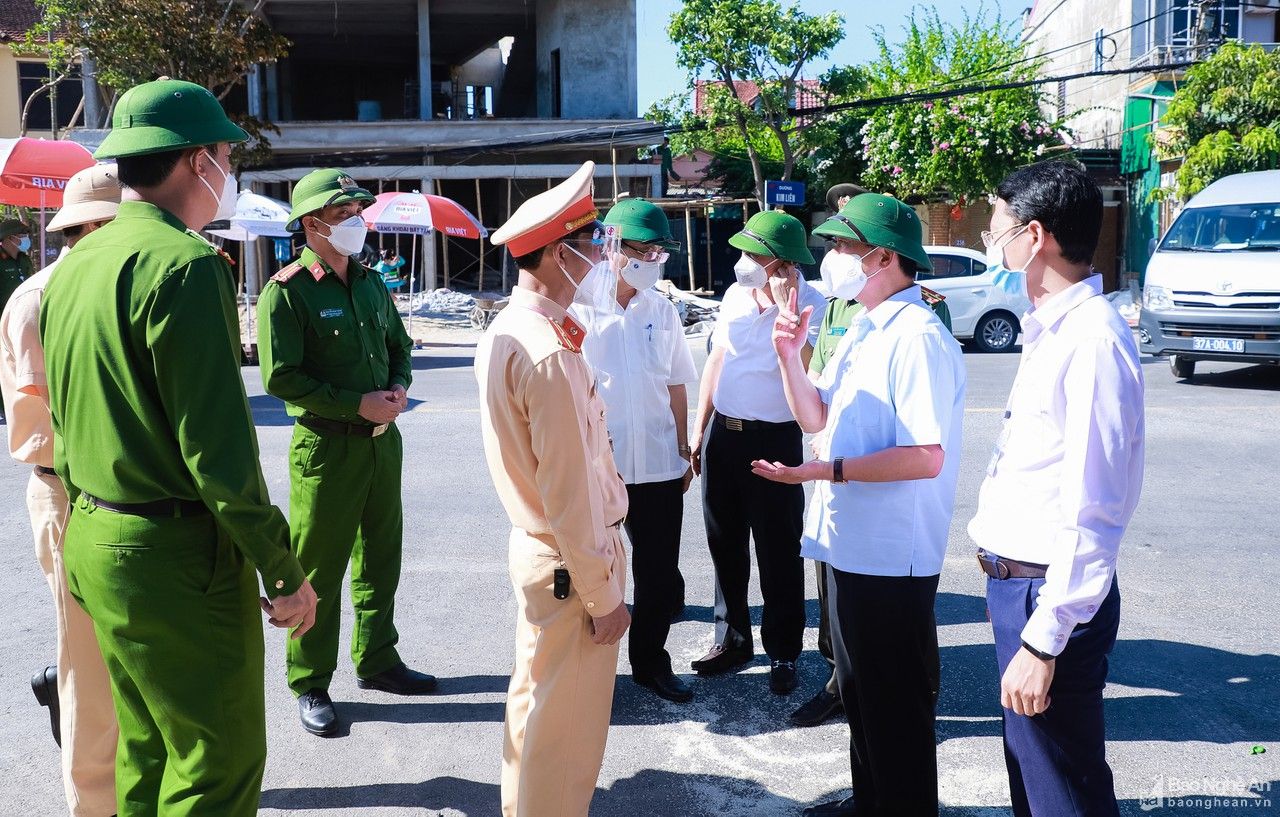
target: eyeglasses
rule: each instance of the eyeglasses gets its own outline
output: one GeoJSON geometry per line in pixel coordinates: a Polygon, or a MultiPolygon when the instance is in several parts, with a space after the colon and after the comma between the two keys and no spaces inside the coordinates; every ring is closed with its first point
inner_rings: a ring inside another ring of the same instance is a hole
{"type": "Polygon", "coordinates": [[[829,248],[836,249],[849,248],[853,248],[855,244],[853,240],[845,238],[829,236],[823,236],[823,239],[829,248]]]}
{"type": "Polygon", "coordinates": [[[984,231],[980,233],[984,248],[991,248],[997,242],[999,238],[1003,236],[1012,230],[1019,228],[1025,229],[1027,225],[1019,224],[1015,224],[998,232],[984,231]]]}
{"type": "Polygon", "coordinates": [[[669,259],[670,253],[657,246],[637,247],[632,244],[624,242],[622,246],[627,250],[638,255],[640,260],[647,262],[653,262],[664,263],[669,259]]]}

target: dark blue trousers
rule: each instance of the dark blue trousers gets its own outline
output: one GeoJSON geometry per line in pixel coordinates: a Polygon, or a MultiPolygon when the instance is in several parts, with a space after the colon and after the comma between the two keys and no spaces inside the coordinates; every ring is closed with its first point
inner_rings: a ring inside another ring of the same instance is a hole
{"type": "MultiPolygon", "coordinates": [[[[1108,656],[1116,641],[1120,609],[1119,583],[1115,583],[1090,622],[1076,626],[1069,638],[1067,646],[1056,660],[1048,710],[1035,717],[1020,716],[1008,709],[1003,710],[1004,746],[1015,817],[1118,817],[1112,773],[1106,761],[1102,694],[1108,670],[1108,656]]],[[[1044,579],[987,579],[987,599],[1001,677],[1021,645],[1021,633],[1035,607],[1044,579]]]]}

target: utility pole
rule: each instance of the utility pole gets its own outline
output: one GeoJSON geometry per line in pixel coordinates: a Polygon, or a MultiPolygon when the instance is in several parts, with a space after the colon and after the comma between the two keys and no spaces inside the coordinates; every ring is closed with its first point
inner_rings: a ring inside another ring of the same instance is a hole
{"type": "Polygon", "coordinates": [[[1218,10],[1215,6],[1220,7],[1220,0],[1198,0],[1197,11],[1197,19],[1194,34],[1194,47],[1192,51],[1192,58],[1201,61],[1208,58],[1218,43],[1218,10]]]}

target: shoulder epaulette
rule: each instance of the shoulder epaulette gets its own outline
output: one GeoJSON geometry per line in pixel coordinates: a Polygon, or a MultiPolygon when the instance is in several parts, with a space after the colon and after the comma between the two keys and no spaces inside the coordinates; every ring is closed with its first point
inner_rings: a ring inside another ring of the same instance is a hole
{"type": "Polygon", "coordinates": [[[280,284],[286,283],[303,268],[300,262],[293,262],[282,269],[269,279],[280,284]]]}
{"type": "Polygon", "coordinates": [[[926,287],[921,286],[921,292],[922,298],[928,306],[933,306],[946,300],[946,296],[939,293],[926,287]]]}
{"type": "Polygon", "coordinates": [[[548,316],[547,321],[552,327],[561,346],[567,350],[577,353],[581,352],[582,344],[586,334],[584,329],[570,317],[566,316],[562,322],[558,323],[548,316]]]}

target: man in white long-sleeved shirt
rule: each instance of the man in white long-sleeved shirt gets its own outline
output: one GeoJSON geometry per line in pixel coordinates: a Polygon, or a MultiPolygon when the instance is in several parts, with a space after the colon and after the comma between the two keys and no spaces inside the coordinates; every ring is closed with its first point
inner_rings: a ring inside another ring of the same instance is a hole
{"type": "Polygon", "coordinates": [[[1077,166],[1054,161],[1019,170],[1001,183],[989,233],[984,234],[989,264],[1004,267],[997,277],[1011,287],[1024,285],[1034,305],[1023,319],[1023,356],[969,532],[979,548],[979,563],[988,577],[987,596],[1000,670],[1006,756],[1015,816],[1118,815],[1111,772],[1105,758],[1102,694],[1107,674],[1107,656],[1116,640],[1120,601],[1115,571],[1120,540],[1138,502],[1143,472],[1144,429],[1143,376],[1131,330],[1102,294],[1101,277],[1090,269],[1102,218],[1102,196],[1096,184],[1077,166]]]}

